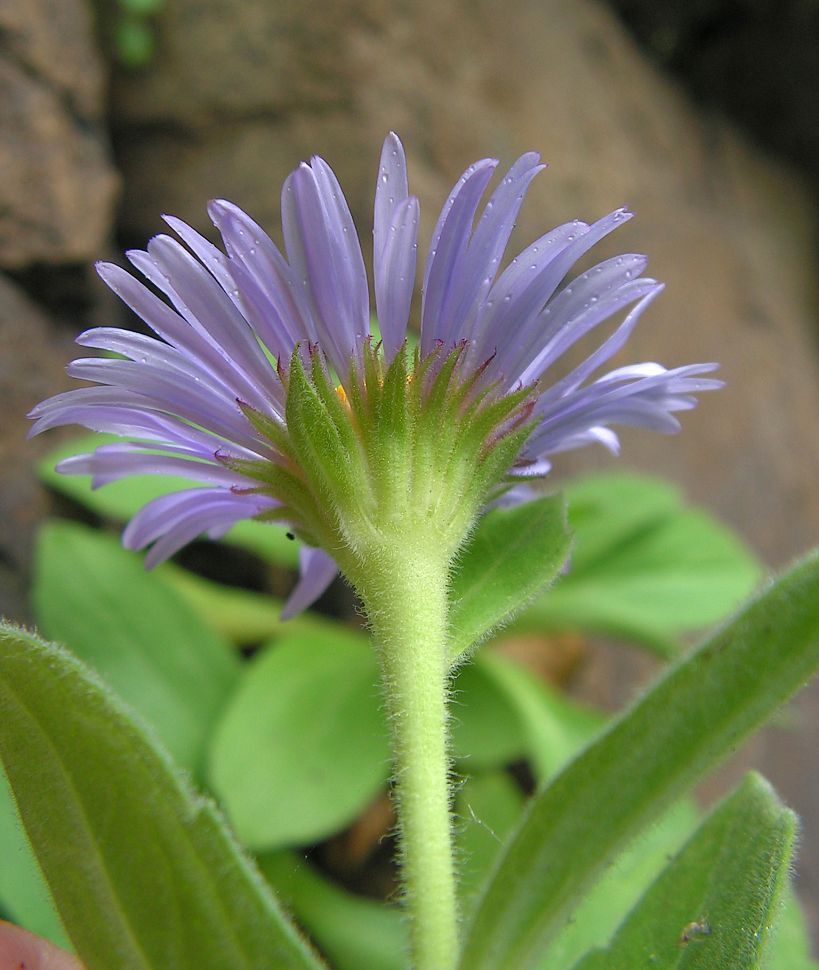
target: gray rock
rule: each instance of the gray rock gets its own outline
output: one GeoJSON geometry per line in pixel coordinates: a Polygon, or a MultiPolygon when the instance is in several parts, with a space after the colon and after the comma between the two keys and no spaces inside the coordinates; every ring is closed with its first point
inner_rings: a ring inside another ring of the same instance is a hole
{"type": "Polygon", "coordinates": [[[3,0],[0,4],[0,228],[0,267],[15,269],[34,263],[64,263],[88,261],[98,253],[110,231],[118,180],[111,164],[103,120],[103,70],[94,43],[90,10],[84,0],[28,0],[24,3],[3,0]]]}

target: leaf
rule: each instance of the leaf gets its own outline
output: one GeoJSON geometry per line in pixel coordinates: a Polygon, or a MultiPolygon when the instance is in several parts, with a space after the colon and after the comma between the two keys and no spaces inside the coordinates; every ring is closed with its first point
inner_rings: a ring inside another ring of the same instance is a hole
{"type": "Polygon", "coordinates": [[[455,660],[491,631],[509,620],[553,581],[565,562],[569,551],[570,540],[566,524],[564,499],[559,496],[550,496],[510,508],[496,508],[481,518],[474,533],[460,556],[453,575],[450,595],[451,607],[450,621],[451,655],[455,660]]]}
{"type": "Polygon", "coordinates": [[[662,482],[638,476],[621,474],[598,476],[580,481],[567,489],[569,523],[576,537],[569,571],[519,619],[519,626],[546,629],[574,628],[636,640],[663,653],[672,652],[675,637],[702,628],[722,618],[752,592],[762,575],[759,563],[733,532],[702,510],[686,507],[676,490],[662,482]]]}
{"type": "MultiPolygon", "coordinates": [[[[544,953],[540,966],[547,970],[568,970],[591,945],[605,943],[637,899],[691,832],[699,816],[693,804],[684,800],[674,806],[615,861],[601,880],[586,897],[544,953]]],[[[539,782],[549,778],[584,746],[605,721],[601,714],[577,704],[545,684],[524,667],[496,651],[484,650],[460,672],[459,679],[471,669],[481,670],[481,682],[506,695],[512,710],[506,714],[523,728],[526,751],[539,782]]],[[[467,777],[457,801],[461,822],[459,845],[461,894],[465,897],[464,915],[468,914],[480,888],[484,885],[513,821],[521,816],[522,795],[509,777],[499,772],[467,777]],[[511,805],[517,804],[517,812],[513,814],[511,805]]],[[[463,764],[473,770],[474,762],[469,759],[463,764]]],[[[491,720],[486,726],[491,729],[495,722],[491,720]]]]}
{"type": "Polygon", "coordinates": [[[796,817],[780,803],[769,784],[753,773],[707,819],[643,897],[605,951],[597,950],[579,962],[574,970],[629,970],[641,966],[657,965],[667,970],[712,970],[718,966],[738,970],[758,970],[767,946],[787,879],[796,831],[796,817]]]}
{"type": "Polygon", "coordinates": [[[819,662],[819,555],[814,553],[795,566],[699,648],[673,666],[652,689],[555,778],[532,802],[524,821],[507,847],[465,939],[461,966],[473,970],[500,966],[531,967],[581,893],[631,838],[767,718],[814,672],[819,662]]]}
{"type": "Polygon", "coordinates": [[[307,611],[287,620],[281,620],[282,601],[268,594],[209,580],[169,562],[165,562],[154,570],[153,574],[159,577],[176,592],[205,623],[218,634],[241,646],[255,645],[279,635],[299,631],[317,631],[332,628],[336,624],[318,614],[307,611]]]}
{"type": "Polygon", "coordinates": [[[474,664],[506,699],[522,727],[526,751],[538,781],[544,781],[553,774],[589,740],[604,721],[603,715],[569,700],[517,663],[508,659],[498,652],[487,650],[477,656],[474,664]]]}
{"type": "Polygon", "coordinates": [[[451,750],[453,758],[462,762],[465,770],[472,771],[502,766],[521,759],[526,751],[526,735],[518,711],[495,681],[481,654],[472,662],[459,669],[453,684],[449,706],[451,725],[451,750]]]}
{"type": "Polygon", "coordinates": [[[600,879],[582,899],[554,938],[546,945],[537,962],[538,970],[570,970],[577,960],[593,946],[605,945],[654,879],[659,875],[673,855],[680,849],[699,822],[699,813],[692,799],[683,799],[664,812],[660,819],[643,831],[605,870],[600,879]]]}
{"type": "Polygon", "coordinates": [[[3,711],[0,752],[27,831],[71,939],[88,970],[167,970],[171,967],[201,970],[316,970],[320,965],[283,915],[261,879],[239,851],[211,802],[193,794],[164,752],[90,671],[66,651],[19,630],[6,627],[0,633],[0,707],[3,711]]]}
{"type": "Polygon", "coordinates": [[[262,593],[209,580],[169,562],[165,562],[153,571],[158,576],[173,589],[210,628],[238,645],[253,645],[277,635],[292,625],[292,621],[282,621],[281,616],[282,604],[280,600],[262,593]]]}
{"type": "Polygon", "coordinates": [[[36,618],[44,634],[67,645],[153,726],[180,766],[196,771],[202,766],[206,738],[216,717],[237,681],[240,663],[229,643],[210,630],[198,617],[159,577],[145,571],[140,557],[123,549],[113,537],[74,523],[54,521],[43,527],[38,538],[33,596],[36,618]]]}
{"type": "Polygon", "coordinates": [[[312,842],[334,833],[352,821],[385,785],[390,772],[388,738],[377,683],[377,664],[366,638],[347,631],[329,628],[321,633],[296,633],[281,638],[254,657],[215,730],[209,756],[209,778],[243,843],[258,851],[312,842]]]}
{"type": "Polygon", "coordinates": [[[65,948],[70,945],[55,909],[48,888],[21,823],[14,799],[3,770],[0,765],[0,873],[0,909],[20,926],[65,948]]]}
{"type": "Polygon", "coordinates": [[[467,776],[457,794],[456,805],[459,823],[457,828],[458,884],[462,917],[471,912],[478,901],[478,894],[487,878],[507,836],[518,822],[523,809],[524,795],[514,779],[503,771],[496,770],[467,776]]]}
{"type": "Polygon", "coordinates": [[[347,892],[324,878],[312,867],[290,851],[264,854],[258,858],[259,867],[284,903],[292,909],[330,960],[334,970],[405,970],[407,943],[405,918],[398,908],[347,892]]]}
{"type": "MultiPolygon", "coordinates": [[[[101,516],[120,521],[128,520],[141,508],[153,499],[172,492],[193,487],[201,484],[178,476],[140,475],[129,476],[92,490],[90,475],[67,475],[56,472],[55,466],[58,461],[74,455],[91,452],[101,445],[123,440],[117,436],[93,434],[64,443],[46,455],[38,464],[38,474],[45,485],[61,494],[65,495],[101,516]]],[[[285,528],[246,519],[236,524],[222,540],[249,550],[269,561],[292,568],[298,566],[298,544],[287,540],[285,528]]]]}
{"type": "Polygon", "coordinates": [[[810,957],[810,939],[803,912],[793,889],[789,886],[786,890],[781,914],[767,949],[766,956],[763,966],[769,970],[779,970],[783,968],[790,970],[819,970],[819,963],[810,957]]]}

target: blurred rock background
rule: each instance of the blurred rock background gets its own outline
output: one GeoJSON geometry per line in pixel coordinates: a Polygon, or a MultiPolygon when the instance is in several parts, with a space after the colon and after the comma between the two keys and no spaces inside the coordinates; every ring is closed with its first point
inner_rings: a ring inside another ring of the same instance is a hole
{"type": "MultiPolygon", "coordinates": [[[[420,195],[427,238],[449,187],[466,164],[489,153],[509,163],[522,150],[537,149],[551,165],[532,188],[513,245],[573,216],[591,220],[625,203],[639,215],[595,256],[630,250],[650,253],[652,273],[669,284],[634,335],[627,356],[673,363],[719,359],[728,386],[684,418],[685,433],[673,440],[638,434],[625,436],[624,462],[672,478],[737,529],[771,566],[779,566],[819,539],[816,174],[819,157],[819,5],[813,0],[609,0],[449,0],[335,0],[0,0],[0,504],[0,611],[17,621],[28,618],[25,594],[33,529],[48,507],[31,471],[36,456],[55,441],[26,443],[24,414],[36,401],[70,385],[61,369],[72,355],[71,338],[89,325],[124,321],[91,270],[94,258],[109,257],[161,230],[160,212],[173,212],[206,232],[205,200],[224,195],[248,210],[277,237],[279,185],[299,160],[317,151],[330,160],[341,180],[367,246],[378,148],[387,129],[399,131],[408,151],[412,190],[420,195]]],[[[754,743],[749,755],[804,818],[799,887],[816,914],[819,894],[819,783],[815,755],[819,726],[819,692],[814,688],[793,707],[800,734],[772,729],[754,743]]],[[[623,651],[595,653],[583,681],[599,701],[618,704],[644,667],[623,651]]],[[[563,475],[609,463],[587,451],[559,464],[563,475]]]]}

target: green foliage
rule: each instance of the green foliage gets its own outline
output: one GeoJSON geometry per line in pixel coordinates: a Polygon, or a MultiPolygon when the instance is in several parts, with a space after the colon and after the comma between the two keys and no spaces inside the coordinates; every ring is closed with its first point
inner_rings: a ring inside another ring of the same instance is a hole
{"type": "Polygon", "coordinates": [[[571,542],[566,526],[564,499],[558,496],[539,499],[522,506],[493,510],[483,516],[458,560],[451,587],[451,654],[454,660],[497,627],[506,622],[552,583],[566,560],[571,542]]]}
{"type": "Polygon", "coordinates": [[[258,860],[259,867],[284,903],[293,911],[337,970],[403,970],[406,966],[406,926],[399,908],[346,892],[323,877],[312,867],[293,853],[277,852],[261,855],[258,860]]]}
{"type": "MultiPolygon", "coordinates": [[[[735,965],[814,970],[798,905],[788,895],[777,932],[769,933],[784,876],[787,839],[750,838],[752,819],[768,834],[791,818],[756,779],[715,814],[696,835],[697,811],[678,796],[810,675],[817,663],[816,559],[805,561],[690,657],[680,661],[635,708],[598,737],[603,717],[572,702],[499,651],[487,648],[462,665],[463,653],[505,623],[541,632],[568,628],[616,635],[671,654],[680,636],[721,618],[759,579],[758,563],[730,532],[703,513],[686,507],[671,486],[630,475],[597,476],[569,486],[569,523],[574,533],[570,571],[559,576],[569,544],[562,501],[553,497],[484,516],[461,558],[453,582],[454,678],[451,714],[462,907],[474,917],[461,966],[470,970],[534,967],[553,970],[641,966],[633,946],[664,941],[667,966],[720,966],[721,955],[700,964],[716,945],[717,934],[696,934],[679,947],[679,932],[707,908],[736,929],[740,903],[765,914],[766,962],[735,965]],[[540,788],[528,806],[511,766],[525,762],[540,788]],[[718,891],[724,882],[739,886],[735,901],[718,891]],[[681,889],[671,901],[662,896],[663,885],[681,889]],[[742,881],[742,859],[758,878],[742,881]],[[707,884],[704,859],[717,863],[707,884]]],[[[246,845],[258,851],[261,871],[336,968],[397,970],[405,965],[405,929],[397,908],[350,894],[297,855],[280,849],[330,837],[352,821],[384,787],[389,767],[376,661],[364,636],[312,613],[282,624],[279,603],[260,594],[216,584],[167,563],[151,574],[112,537],[82,526],[51,522],[38,542],[34,597],[38,621],[47,635],[63,641],[154,728],[180,765],[208,779],[246,845]],[[265,646],[246,661],[233,646],[265,646]]],[[[139,967],[194,966],[316,966],[227,838],[211,806],[192,794],[116,700],[63,653],[20,634],[9,680],[2,660],[0,749],[40,862],[36,862],[9,795],[0,787],[0,910],[63,945],[66,940],[39,867],[45,871],[70,934],[89,967],[139,967]],[[226,946],[224,921],[256,926],[241,962],[202,962],[192,928],[224,906],[214,934],[226,946]],[[30,691],[36,695],[24,716],[5,717],[30,691]],[[163,874],[158,892],[147,889],[150,868],[163,874]],[[153,958],[160,943],[178,962],[153,958]],[[111,957],[116,940],[134,953],[111,957]],[[139,948],[150,948],[150,962],[136,962],[139,948]]],[[[52,454],[42,468],[45,481],[105,518],[126,519],[151,497],[192,484],[145,475],[91,491],[87,478],[54,474],[52,454]]],[[[247,522],[227,538],[279,564],[294,566],[298,549],[276,525],[247,522]]],[[[59,450],[67,455],[102,443],[99,435],[59,450]]]]}
{"type": "Polygon", "coordinates": [[[65,651],[22,631],[6,627],[0,633],[0,704],[4,713],[0,753],[28,833],[75,949],[89,970],[164,970],[171,965],[205,970],[281,968],[317,970],[319,964],[289,924],[260,879],[233,842],[212,803],[194,795],[164,752],[101,683],[65,651]]]}
{"type": "Polygon", "coordinates": [[[100,673],[108,684],[152,725],[179,764],[197,773],[202,766],[206,740],[213,723],[240,675],[238,659],[228,642],[209,629],[181,598],[158,577],[144,571],[140,558],[123,549],[115,538],[77,524],[53,522],[43,527],[39,536],[33,599],[39,626],[45,635],[68,645],[74,653],[100,673]]]}
{"type": "Polygon", "coordinates": [[[641,966],[657,965],[667,970],[710,970],[724,967],[733,970],[756,970],[761,966],[784,889],[796,831],[795,815],[783,807],[764,779],[751,774],[741,787],[716,809],[643,897],[605,951],[595,951],[577,964],[575,970],[629,970],[641,966]]]}
{"type": "Polygon", "coordinates": [[[294,634],[261,651],[248,666],[241,683],[217,725],[210,754],[209,777],[242,841],[255,850],[265,850],[316,841],[348,825],[385,785],[390,768],[387,735],[378,694],[376,662],[365,637],[330,628],[322,634],[294,634]]]}
{"type": "Polygon", "coordinates": [[[32,850],[19,817],[13,795],[0,764],[0,861],[0,910],[4,915],[37,934],[51,940],[61,946],[68,947],[69,943],[54,907],[49,890],[32,850]]]}
{"type": "Polygon", "coordinates": [[[576,537],[569,571],[520,618],[520,626],[542,629],[574,628],[634,640],[665,654],[673,652],[675,638],[716,622],[751,593],[763,575],[758,561],[732,532],[704,511],[687,507],[674,487],[665,482],[629,474],[619,473],[590,477],[568,486],[569,524],[576,537]]]}
{"type": "Polygon", "coordinates": [[[703,646],[679,662],[659,683],[536,796],[521,827],[505,848],[503,858],[485,892],[466,939],[461,966],[474,970],[503,966],[532,967],[566,914],[599,872],[639,829],[657,817],[663,808],[714,765],[798,689],[819,665],[819,616],[815,608],[819,592],[819,555],[815,554],[794,567],[703,646]],[[601,805],[605,812],[605,824],[600,824],[601,805]]]}

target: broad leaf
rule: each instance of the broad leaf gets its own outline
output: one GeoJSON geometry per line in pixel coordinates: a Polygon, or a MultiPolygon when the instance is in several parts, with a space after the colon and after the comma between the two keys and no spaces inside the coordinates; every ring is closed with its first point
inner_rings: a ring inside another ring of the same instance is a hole
{"type": "Polygon", "coordinates": [[[65,948],[69,946],[67,938],[53,904],[50,893],[21,823],[14,799],[3,770],[0,765],[0,911],[21,926],[65,948]]]}
{"type": "Polygon", "coordinates": [[[536,964],[539,970],[569,970],[590,947],[605,944],[651,883],[667,865],[669,859],[679,850],[699,822],[699,813],[692,800],[684,799],[675,804],[645,830],[605,869],[600,879],[582,899],[562,927],[545,947],[536,964]]]}
{"type": "Polygon", "coordinates": [[[678,662],[656,685],[534,799],[524,821],[507,847],[467,934],[461,966],[470,970],[508,966],[532,967],[578,898],[625,843],[758,726],[813,674],[819,664],[819,556],[814,553],[789,571],[700,648],[678,662]],[[599,812],[605,811],[606,825],[599,825],[599,812]]]}
{"type": "MultiPolygon", "coordinates": [[[[95,489],[91,489],[91,475],[66,475],[56,472],[55,466],[58,461],[71,456],[92,451],[101,445],[122,440],[114,435],[93,434],[67,442],[47,454],[38,465],[39,476],[45,485],[79,503],[101,516],[122,521],[129,519],[142,507],[153,499],[171,492],[197,487],[199,483],[177,476],[143,475],[130,476],[95,489]]],[[[240,522],[229,531],[224,540],[247,549],[270,561],[284,566],[295,567],[298,563],[298,544],[288,540],[283,527],[248,520],[240,522]]]]}
{"type": "Polygon", "coordinates": [[[329,959],[334,970],[405,970],[407,963],[407,938],[405,917],[397,907],[349,893],[321,876],[316,870],[292,852],[275,852],[258,857],[259,867],[285,905],[294,912],[329,959]]]}
{"type": "Polygon", "coordinates": [[[584,479],[568,487],[569,523],[576,537],[569,571],[518,620],[521,626],[542,629],[576,628],[635,640],[666,653],[672,650],[674,640],[681,634],[700,629],[724,617],[752,592],[761,577],[760,564],[734,533],[703,510],[686,507],[676,490],[666,483],[629,474],[617,474],[584,479]]]}
{"type": "Polygon", "coordinates": [[[170,966],[211,970],[315,970],[320,965],[286,919],[256,872],[240,853],[212,804],[192,793],[167,756],[105,687],[71,655],[22,631],[6,628],[0,633],[0,707],[4,712],[0,741],[0,753],[29,836],[76,951],[89,970],[167,970],[170,966]]]}
{"type": "Polygon", "coordinates": [[[158,577],[144,570],[140,557],[121,548],[116,538],[78,524],[56,521],[43,526],[38,539],[33,600],[38,623],[45,635],[61,642],[102,675],[106,682],[154,727],[179,764],[196,772],[201,767],[206,737],[238,678],[239,661],[229,643],[210,630],[176,593],[158,577]]]}
{"type": "Polygon", "coordinates": [[[451,725],[451,755],[463,765],[463,769],[469,772],[506,765],[523,758],[527,750],[527,737],[523,722],[516,707],[496,681],[488,664],[484,664],[482,652],[471,662],[459,669],[453,683],[449,705],[451,725]]]}
{"type": "Polygon", "coordinates": [[[274,643],[253,659],[214,732],[209,761],[209,777],[242,841],[255,850],[265,850],[316,841],[348,825],[385,785],[389,774],[388,736],[377,684],[377,663],[365,636],[330,627],[319,633],[294,633],[274,643]]]}
{"type": "Polygon", "coordinates": [[[525,749],[537,780],[543,782],[558,770],[589,740],[604,721],[604,715],[573,702],[535,676],[524,667],[495,651],[485,650],[476,657],[474,666],[482,672],[482,676],[505,698],[523,732],[525,749]]]}
{"type": "Polygon", "coordinates": [[[787,878],[796,830],[795,815],[783,807],[769,785],[758,775],[752,775],[709,816],[680,854],[666,868],[626,920],[607,949],[590,954],[576,965],[576,970],[626,970],[655,964],[667,970],[711,970],[724,967],[733,970],[758,970],[769,941],[787,878]]]}
{"type": "Polygon", "coordinates": [[[454,660],[500,625],[508,621],[552,583],[565,563],[569,550],[570,540],[566,525],[564,500],[559,496],[550,496],[510,508],[496,508],[483,516],[468,544],[460,555],[452,580],[450,598],[452,605],[450,619],[451,655],[454,660]]]}

